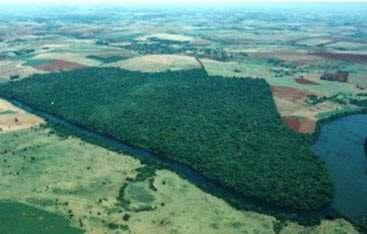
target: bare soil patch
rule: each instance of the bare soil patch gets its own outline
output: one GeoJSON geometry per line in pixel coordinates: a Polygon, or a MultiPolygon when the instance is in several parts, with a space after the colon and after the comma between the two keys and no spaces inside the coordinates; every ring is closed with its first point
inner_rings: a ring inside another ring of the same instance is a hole
{"type": "Polygon", "coordinates": [[[296,78],[295,81],[300,84],[307,85],[319,85],[319,83],[306,79],[303,77],[299,77],[301,78],[296,78]]]}
{"type": "Polygon", "coordinates": [[[281,86],[272,86],[272,91],[274,96],[277,97],[284,99],[286,99],[292,101],[296,101],[304,99],[309,95],[311,95],[312,94],[301,90],[289,87],[281,86]]]}
{"type": "Polygon", "coordinates": [[[315,121],[304,117],[297,117],[285,116],[287,117],[283,117],[283,121],[287,124],[288,127],[293,130],[300,133],[313,133],[315,130],[316,125],[315,121]]]}
{"type": "Polygon", "coordinates": [[[0,115],[0,134],[17,130],[24,129],[39,125],[40,124],[44,122],[41,118],[25,112],[22,110],[14,106],[10,103],[4,100],[0,99],[0,113],[4,113],[0,115]]]}
{"type": "Polygon", "coordinates": [[[67,70],[72,70],[85,68],[86,66],[81,64],[70,62],[62,60],[55,60],[50,63],[42,65],[36,66],[36,68],[40,70],[52,72],[56,71],[67,70]]]}

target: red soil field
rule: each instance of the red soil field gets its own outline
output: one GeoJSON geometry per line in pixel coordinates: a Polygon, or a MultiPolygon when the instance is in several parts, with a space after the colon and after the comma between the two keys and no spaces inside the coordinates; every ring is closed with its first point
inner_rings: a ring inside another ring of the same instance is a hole
{"type": "Polygon", "coordinates": [[[281,86],[272,86],[272,91],[274,96],[277,97],[288,100],[295,101],[306,98],[309,94],[310,95],[312,94],[310,93],[293,88],[289,87],[281,86]]]}
{"type": "Polygon", "coordinates": [[[87,66],[81,64],[70,62],[62,60],[53,60],[53,61],[47,64],[36,66],[36,68],[40,70],[53,72],[54,71],[68,70],[72,70],[84,68],[87,66]]]}
{"type": "Polygon", "coordinates": [[[302,77],[298,78],[296,78],[295,81],[300,84],[309,85],[319,85],[319,83],[309,80],[306,79],[302,77]]]}
{"type": "Polygon", "coordinates": [[[283,117],[283,121],[286,123],[289,128],[299,133],[313,133],[315,130],[316,125],[315,121],[302,117],[292,117],[286,116],[288,117],[283,117]]]}
{"type": "Polygon", "coordinates": [[[367,54],[359,54],[343,53],[339,53],[321,52],[315,52],[317,53],[312,53],[310,54],[314,55],[328,59],[340,60],[351,61],[349,62],[360,63],[367,63],[367,54]]]}

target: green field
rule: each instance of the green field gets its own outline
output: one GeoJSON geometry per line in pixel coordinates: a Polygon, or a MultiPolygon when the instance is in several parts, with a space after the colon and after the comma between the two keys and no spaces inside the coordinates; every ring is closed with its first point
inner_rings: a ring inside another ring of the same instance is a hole
{"type": "MultiPolygon", "coordinates": [[[[77,138],[63,134],[59,136],[59,132],[48,128],[42,127],[17,131],[0,135],[0,174],[2,179],[0,183],[0,234],[34,234],[41,234],[52,229],[52,233],[80,233],[79,228],[88,233],[139,233],[166,234],[176,233],[181,234],[201,233],[206,234],[221,234],[254,233],[275,234],[275,225],[280,221],[271,216],[253,212],[237,210],[221,199],[204,192],[188,181],[183,179],[173,172],[166,170],[156,170],[151,173],[144,173],[146,166],[129,156],[115,153],[94,145],[84,142],[77,138]],[[123,206],[121,199],[127,202],[123,206]]],[[[341,233],[358,233],[351,224],[343,220],[332,220],[313,227],[306,227],[287,221],[281,229],[281,233],[327,233],[334,234],[336,229],[341,233]]]]}
{"type": "Polygon", "coordinates": [[[209,77],[200,70],[148,74],[115,69],[91,69],[43,75],[1,86],[0,94],[15,98],[37,108],[59,116],[98,132],[140,147],[149,149],[190,166],[209,178],[244,195],[273,205],[300,210],[316,210],[329,203],[332,196],[332,187],[328,173],[323,163],[314,156],[309,147],[310,141],[305,137],[292,132],[284,126],[274,105],[270,88],[264,80],[248,79],[227,79],[219,77],[209,77]]]}
{"type": "Polygon", "coordinates": [[[56,234],[80,234],[84,232],[80,229],[71,227],[69,221],[65,218],[59,215],[53,214],[52,213],[23,204],[14,202],[6,202],[0,201],[0,233],[5,234],[47,234],[51,233],[56,234]]]}

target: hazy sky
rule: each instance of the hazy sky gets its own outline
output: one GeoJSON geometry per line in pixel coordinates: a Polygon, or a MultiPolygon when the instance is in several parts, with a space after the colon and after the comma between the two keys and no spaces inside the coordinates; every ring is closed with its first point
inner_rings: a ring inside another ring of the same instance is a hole
{"type": "Polygon", "coordinates": [[[178,5],[184,4],[188,4],[192,5],[197,4],[206,5],[206,4],[210,5],[215,4],[235,4],[265,2],[288,2],[286,3],[293,2],[352,2],[367,2],[367,0],[0,0],[0,3],[8,3],[12,4],[16,3],[27,4],[37,4],[41,3],[54,4],[104,4],[108,3],[113,4],[126,4],[143,5],[147,4],[151,5],[164,4],[180,4],[178,5]]]}

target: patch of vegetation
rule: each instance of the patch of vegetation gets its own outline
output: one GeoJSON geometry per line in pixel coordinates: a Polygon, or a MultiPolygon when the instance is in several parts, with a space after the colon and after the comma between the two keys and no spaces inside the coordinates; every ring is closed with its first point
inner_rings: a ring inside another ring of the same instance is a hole
{"type": "Polygon", "coordinates": [[[337,93],[337,94],[330,96],[325,96],[319,97],[315,95],[311,95],[307,96],[306,100],[304,101],[308,104],[312,105],[316,105],[322,103],[326,101],[330,101],[335,103],[345,105],[349,103],[350,99],[348,96],[342,93],[337,93]]]}
{"type": "Polygon", "coordinates": [[[30,54],[36,51],[33,49],[19,49],[21,50],[14,51],[14,54],[17,56],[25,56],[30,54]]]}
{"type": "Polygon", "coordinates": [[[220,77],[208,77],[203,70],[193,70],[152,74],[128,71],[112,68],[90,68],[76,71],[39,75],[11,84],[5,84],[0,87],[0,93],[10,98],[15,98],[36,108],[56,115],[100,133],[107,135],[136,146],[149,149],[161,155],[189,165],[207,177],[246,196],[277,206],[299,210],[313,210],[318,209],[329,203],[332,197],[332,185],[327,170],[322,162],[314,156],[309,146],[309,139],[293,132],[284,126],[274,104],[270,87],[264,80],[254,79],[227,79],[220,77]]]}
{"type": "Polygon", "coordinates": [[[12,75],[8,78],[11,80],[15,80],[20,78],[20,76],[18,75],[12,75]]]}
{"type": "Polygon", "coordinates": [[[120,205],[124,208],[128,210],[133,210],[136,212],[145,210],[144,211],[153,209],[151,203],[155,200],[153,194],[152,196],[151,191],[155,191],[157,190],[154,186],[154,178],[157,167],[150,165],[145,166],[137,169],[137,176],[133,179],[129,179],[129,184],[125,183],[120,189],[119,194],[117,198],[120,202],[120,205]],[[130,208],[131,200],[142,204],[144,205],[134,209],[130,208]],[[146,183],[149,183],[149,185],[145,186],[146,183]]]}
{"type": "Polygon", "coordinates": [[[279,234],[283,228],[284,228],[286,224],[285,220],[277,220],[274,222],[273,229],[276,234],[279,234]]]}
{"type": "Polygon", "coordinates": [[[6,110],[4,111],[0,111],[0,115],[6,115],[10,114],[14,114],[17,112],[10,110],[6,110]]]}
{"type": "Polygon", "coordinates": [[[357,100],[358,99],[353,99],[352,101],[351,99],[351,104],[362,107],[367,108],[367,99],[357,100]]]}
{"type": "Polygon", "coordinates": [[[97,60],[103,63],[111,63],[115,62],[129,58],[130,57],[118,56],[112,56],[106,57],[94,55],[90,55],[86,57],[92,59],[97,60]]]}
{"type": "Polygon", "coordinates": [[[155,40],[151,40],[153,41],[143,42],[134,42],[128,45],[122,46],[122,48],[138,52],[140,54],[171,54],[180,53],[190,49],[192,46],[188,43],[182,43],[167,41],[155,40]]]}
{"type": "Polygon", "coordinates": [[[84,232],[80,229],[78,229],[70,226],[70,222],[65,218],[61,216],[36,208],[24,204],[12,202],[0,202],[0,218],[1,222],[0,229],[0,233],[5,234],[46,234],[51,233],[60,234],[64,233],[73,234],[80,234],[84,232]]]}
{"type": "Polygon", "coordinates": [[[23,64],[23,65],[28,66],[36,66],[48,64],[48,63],[52,62],[52,60],[44,59],[27,59],[23,64]]]}

